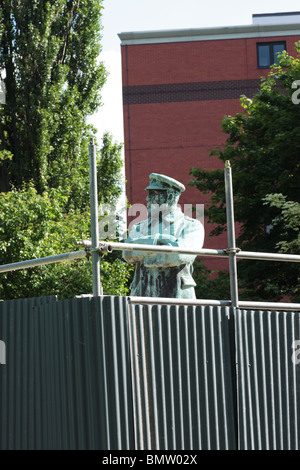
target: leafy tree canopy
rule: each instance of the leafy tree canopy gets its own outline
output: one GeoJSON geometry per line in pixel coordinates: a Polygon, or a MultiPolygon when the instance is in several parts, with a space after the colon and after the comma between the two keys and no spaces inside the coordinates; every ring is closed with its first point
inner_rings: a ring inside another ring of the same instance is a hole
{"type": "Polygon", "coordinates": [[[102,139],[102,146],[100,150],[100,158],[97,165],[98,179],[98,186],[99,204],[107,204],[116,205],[117,202],[123,191],[123,176],[122,174],[123,162],[121,154],[122,145],[114,141],[111,133],[105,132],[102,139]]]}
{"type": "MultiPolygon", "coordinates": [[[[235,219],[239,224],[237,246],[245,250],[265,252],[281,252],[300,253],[300,240],[299,236],[300,222],[300,107],[295,99],[297,93],[294,82],[300,78],[300,63],[299,56],[293,57],[283,52],[277,65],[272,66],[267,78],[262,78],[259,91],[250,99],[245,96],[241,97],[242,111],[234,116],[225,116],[222,125],[223,130],[228,136],[225,145],[212,151],[210,156],[224,161],[230,160],[232,168],[235,212],[235,219]]],[[[238,263],[239,284],[242,288],[241,297],[253,300],[278,300],[287,295],[298,301],[300,294],[300,269],[297,263],[280,263],[243,260],[238,263]]],[[[223,170],[206,171],[202,169],[192,168],[191,175],[195,178],[190,183],[206,194],[211,194],[211,203],[207,210],[208,220],[217,225],[211,233],[217,235],[226,229],[224,174],[223,170]]],[[[299,42],[295,46],[298,55],[300,51],[299,42]]]]}
{"type": "MultiPolygon", "coordinates": [[[[101,33],[102,0],[0,0],[0,78],[5,81],[6,95],[5,104],[0,104],[0,192],[0,265],[73,251],[77,240],[90,238],[89,145],[90,137],[95,136],[95,129],[87,123],[87,117],[95,112],[101,104],[101,90],[107,76],[104,66],[99,60],[101,33]]],[[[7,273],[0,276],[0,298],[5,299],[56,294],[64,298],[92,291],[91,264],[86,259],[7,273]]],[[[99,203],[106,202],[115,203],[121,192],[122,166],[121,145],[114,143],[110,134],[105,133],[100,149],[96,142],[99,197],[99,203]]],[[[130,268],[116,255],[110,255],[101,265],[104,294],[126,295],[130,268]]]]}
{"type": "Polygon", "coordinates": [[[0,5],[1,36],[0,49],[0,70],[5,72],[6,104],[1,106],[0,131],[0,152],[10,152],[4,156],[13,158],[0,163],[0,190],[8,191],[11,184],[18,188],[32,179],[39,193],[49,188],[59,188],[70,198],[79,198],[78,177],[82,176],[87,180],[86,175],[88,171],[88,140],[87,133],[91,132],[86,123],[86,117],[95,112],[101,103],[100,92],[106,78],[106,72],[103,64],[99,63],[102,0],[25,0],[19,1],[1,0],[0,5]]]}
{"type": "MultiPolygon", "coordinates": [[[[57,189],[51,189],[39,195],[31,183],[19,189],[14,188],[9,192],[0,194],[0,265],[5,264],[75,251],[75,242],[90,237],[90,211],[69,211],[68,215],[64,211],[65,197],[57,189]]],[[[91,261],[86,258],[69,262],[64,262],[38,267],[4,273],[0,274],[0,299],[4,300],[21,298],[36,297],[47,295],[56,295],[60,298],[69,298],[82,294],[90,294],[92,290],[92,270],[91,261]]],[[[130,276],[131,268],[117,256],[110,256],[101,261],[101,281],[103,286],[104,294],[113,295],[124,295],[128,293],[127,281],[130,276]]]]}

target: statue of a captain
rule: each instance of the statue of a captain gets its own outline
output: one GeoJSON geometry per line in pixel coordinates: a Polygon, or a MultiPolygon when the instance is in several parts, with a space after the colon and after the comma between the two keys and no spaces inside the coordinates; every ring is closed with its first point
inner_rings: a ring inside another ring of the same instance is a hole
{"type": "MultiPolygon", "coordinates": [[[[181,194],[185,189],[184,185],[171,177],[151,172],[149,186],[145,187],[148,192],[147,201],[148,219],[133,225],[129,233],[126,243],[131,243],[151,245],[167,245],[197,251],[202,248],[204,240],[204,228],[202,223],[196,219],[186,216],[178,205],[178,201],[181,194]]],[[[129,263],[135,263],[136,267],[131,289],[131,296],[180,298],[191,299],[195,298],[195,283],[192,276],[194,260],[196,256],[177,253],[172,253],[133,251],[123,251],[123,258],[129,263]]]]}

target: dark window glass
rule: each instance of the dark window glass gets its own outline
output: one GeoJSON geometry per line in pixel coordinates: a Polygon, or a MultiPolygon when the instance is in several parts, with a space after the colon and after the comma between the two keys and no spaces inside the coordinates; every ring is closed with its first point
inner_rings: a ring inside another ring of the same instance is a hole
{"type": "Polygon", "coordinates": [[[268,43],[258,43],[257,46],[257,55],[258,67],[264,68],[269,67],[273,64],[277,62],[278,58],[278,54],[279,54],[284,50],[286,49],[286,43],[284,42],[272,42],[268,43]]]}
{"type": "Polygon", "coordinates": [[[266,67],[270,66],[270,49],[268,45],[259,45],[258,50],[258,56],[259,66],[262,67],[266,67]]]}
{"type": "Polygon", "coordinates": [[[273,59],[273,63],[277,63],[278,61],[278,54],[282,53],[285,48],[285,44],[274,44],[273,47],[273,52],[274,56],[273,59]]]}

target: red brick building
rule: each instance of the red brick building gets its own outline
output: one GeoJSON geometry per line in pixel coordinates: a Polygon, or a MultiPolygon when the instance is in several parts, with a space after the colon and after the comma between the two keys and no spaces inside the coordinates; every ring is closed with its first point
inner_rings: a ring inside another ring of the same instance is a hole
{"type": "MultiPolygon", "coordinates": [[[[284,49],[293,56],[295,52],[294,43],[300,40],[300,11],[286,14],[253,15],[253,25],[166,31],[134,32],[120,33],[122,61],[123,99],[125,150],[125,171],[127,183],[126,192],[130,204],[145,204],[146,189],[150,172],[156,172],[165,174],[181,181],[186,187],[186,191],[181,195],[180,203],[198,204],[208,202],[198,190],[187,185],[190,179],[189,171],[193,166],[208,169],[220,168],[220,162],[215,158],[209,158],[210,150],[223,144],[227,136],[222,133],[221,122],[224,115],[234,115],[241,110],[239,98],[243,93],[250,98],[258,89],[260,77],[268,72],[270,64],[275,62],[276,53],[284,49]]],[[[222,248],[227,246],[226,236],[222,239],[210,240],[208,234],[211,228],[207,225],[206,230],[205,248],[222,248]]],[[[213,260],[211,266],[214,270],[220,264],[220,260],[213,260]]]]}

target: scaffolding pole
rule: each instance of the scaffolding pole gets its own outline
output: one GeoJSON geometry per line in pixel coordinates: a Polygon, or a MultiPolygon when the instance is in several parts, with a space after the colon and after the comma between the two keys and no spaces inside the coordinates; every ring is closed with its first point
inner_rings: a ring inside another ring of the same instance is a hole
{"type": "Polygon", "coordinates": [[[12,263],[0,266],[0,273],[13,271],[30,268],[60,262],[71,261],[77,259],[83,258],[87,256],[86,250],[77,251],[45,257],[37,259],[26,260],[24,261],[12,263]]]}
{"type": "Polygon", "coordinates": [[[91,231],[92,259],[92,268],[93,290],[93,296],[98,296],[103,295],[103,291],[100,276],[100,260],[99,253],[97,249],[99,245],[99,237],[98,214],[98,201],[97,178],[96,155],[94,141],[91,137],[89,147],[89,168],[90,190],[91,231]]]}
{"type": "MultiPolygon", "coordinates": [[[[114,250],[129,251],[136,251],[153,252],[176,253],[199,256],[221,257],[228,258],[231,250],[229,249],[210,249],[190,250],[179,247],[160,245],[148,245],[106,241],[100,241],[98,251],[103,254],[110,253],[114,250]]],[[[236,257],[240,259],[249,259],[273,261],[294,262],[300,262],[300,255],[290,254],[255,252],[243,251],[236,247],[236,257]]],[[[78,245],[82,245],[90,249],[92,245],[89,240],[85,240],[77,242],[78,245]]]]}
{"type": "Polygon", "coordinates": [[[237,270],[236,247],[235,234],[234,211],[233,199],[232,176],[230,163],[228,160],[225,165],[224,173],[225,181],[226,212],[227,216],[227,226],[228,242],[229,264],[230,290],[232,306],[238,308],[238,285],[237,270]]]}
{"type": "MultiPolygon", "coordinates": [[[[201,299],[180,299],[156,297],[146,297],[128,296],[128,303],[134,305],[134,304],[147,305],[171,305],[198,306],[214,306],[231,307],[233,303],[229,300],[223,300],[201,299]]],[[[249,309],[253,310],[258,309],[264,309],[280,311],[300,311],[300,303],[267,302],[239,301],[239,309],[249,309]]]]}

